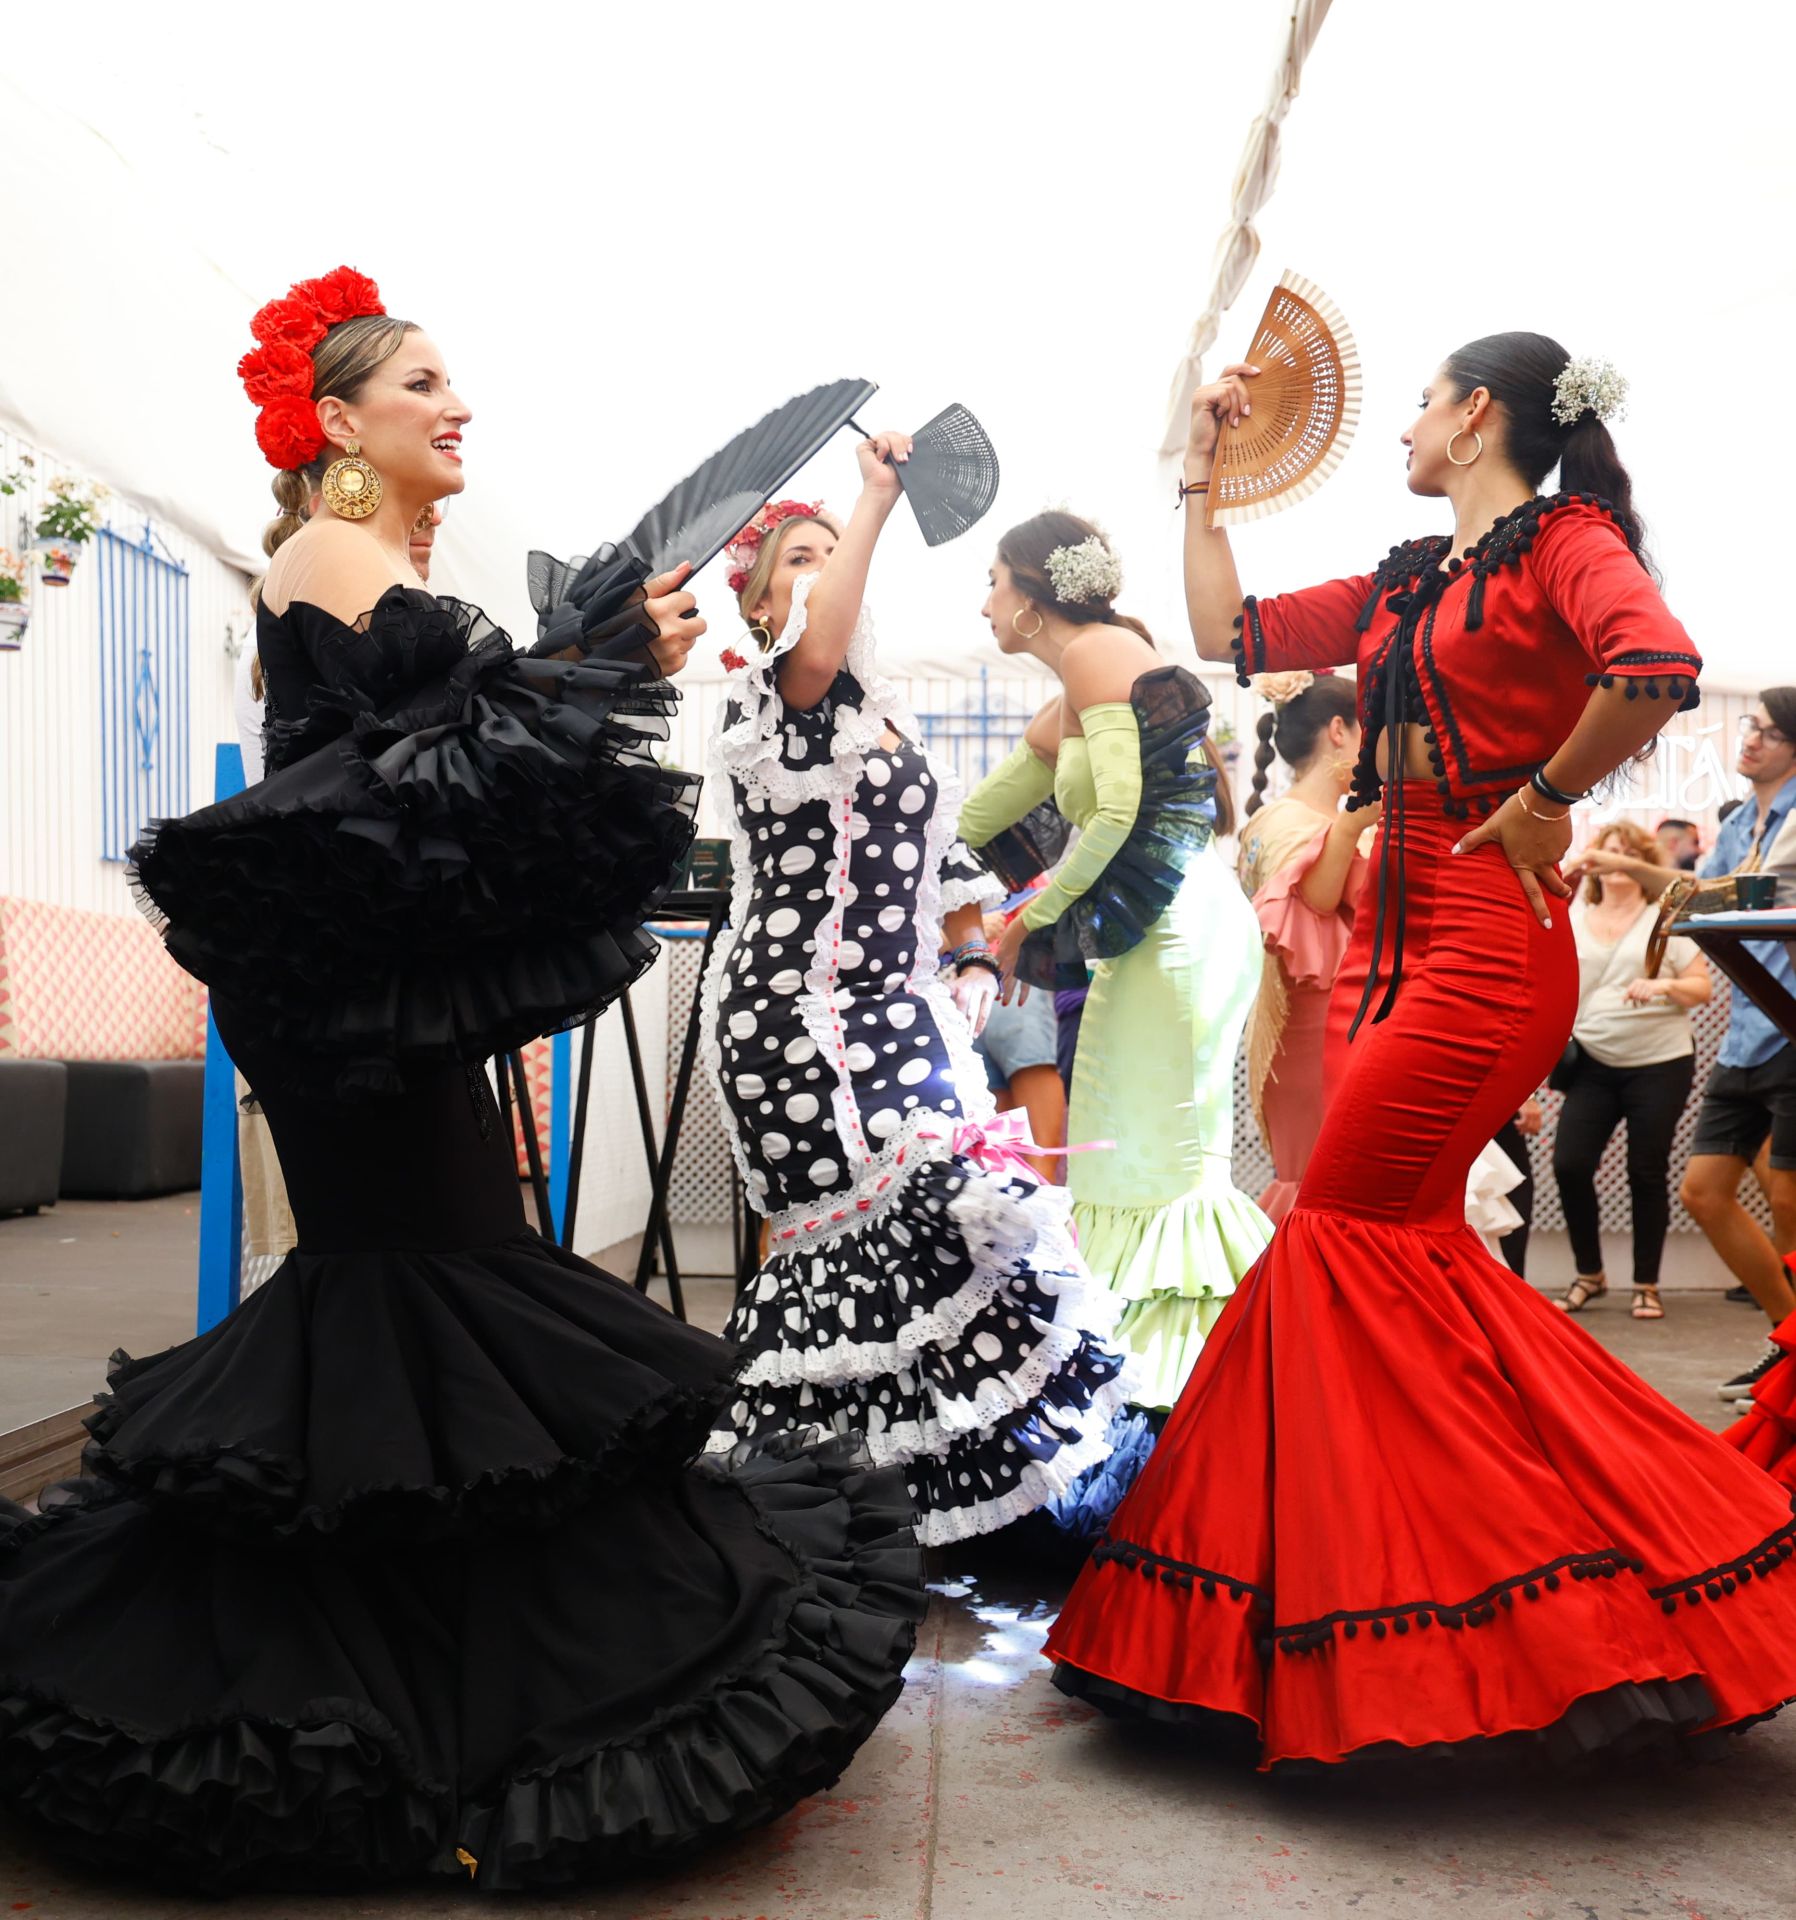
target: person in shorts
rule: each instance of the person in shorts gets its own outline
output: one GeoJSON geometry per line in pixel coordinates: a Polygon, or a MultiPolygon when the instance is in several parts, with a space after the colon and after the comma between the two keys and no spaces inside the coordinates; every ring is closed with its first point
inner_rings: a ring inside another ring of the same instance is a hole
{"type": "MultiPolygon", "coordinates": [[[[1065,1145],[1067,1098],[1057,1059],[1058,1031],[1054,993],[1020,986],[1009,1003],[996,1003],[975,1043],[1000,1111],[1020,1109],[1026,1113],[1032,1138],[1038,1146],[1057,1149],[1065,1145]]],[[[1064,1181],[1064,1162],[1048,1156],[1027,1156],[1046,1183],[1064,1181]]],[[[985,933],[994,946],[1005,930],[1004,915],[989,915],[985,933]]]]}

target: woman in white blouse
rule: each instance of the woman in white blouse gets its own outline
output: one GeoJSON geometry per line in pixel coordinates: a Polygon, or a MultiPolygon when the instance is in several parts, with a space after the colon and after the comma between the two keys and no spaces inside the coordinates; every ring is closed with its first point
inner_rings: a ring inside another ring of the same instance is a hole
{"type": "MultiPolygon", "coordinates": [[[[1618,1123],[1627,1122],[1627,1165],[1633,1228],[1633,1318],[1660,1320],[1659,1265],[1669,1218],[1668,1169],[1673,1136],[1693,1083],[1694,1043],[1688,1011],[1711,997],[1707,962],[1689,939],[1672,938],[1657,978],[1646,978],[1646,949],[1658,910],[1632,875],[1613,871],[1589,875],[1574,927],[1580,972],[1579,1004],[1572,1037],[1574,1055],[1552,1159],[1578,1275],[1559,1304],[1574,1313],[1606,1291],[1594,1176],[1618,1123]]],[[[1592,845],[1665,865],[1654,837],[1629,822],[1617,822],[1599,832],[1592,845]]]]}

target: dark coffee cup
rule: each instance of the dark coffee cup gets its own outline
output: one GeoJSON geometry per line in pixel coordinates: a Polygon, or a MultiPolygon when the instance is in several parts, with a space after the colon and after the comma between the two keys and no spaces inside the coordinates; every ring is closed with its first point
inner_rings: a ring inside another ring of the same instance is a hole
{"type": "Polygon", "coordinates": [[[1774,873],[1757,873],[1738,876],[1736,881],[1739,909],[1750,911],[1768,910],[1775,906],[1777,877],[1774,873]]]}

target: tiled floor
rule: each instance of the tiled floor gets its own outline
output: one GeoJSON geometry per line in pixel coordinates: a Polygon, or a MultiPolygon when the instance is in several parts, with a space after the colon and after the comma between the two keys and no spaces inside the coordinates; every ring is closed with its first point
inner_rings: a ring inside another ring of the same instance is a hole
{"type": "MultiPolygon", "coordinates": [[[[678,1875],[505,1906],[607,1920],[1084,1920],[1126,1915],[1391,1920],[1436,1914],[1507,1920],[1784,1920],[1796,1910],[1796,1711],[1743,1739],[1715,1766],[1605,1770],[1577,1779],[1525,1777],[1375,1790],[1343,1781],[1269,1781],[1197,1758],[1176,1739],[1105,1723],[1051,1690],[1039,1650],[1061,1583],[989,1546],[938,1555],[934,1599],[904,1696],[835,1790],[678,1875]]],[[[20,1278],[10,1256],[25,1242],[0,1240],[0,1311],[12,1360],[0,1383],[14,1402],[35,1370],[51,1393],[78,1397],[95,1354],[119,1339],[161,1345],[185,1332],[192,1272],[158,1278],[188,1228],[179,1203],[149,1203],[113,1241],[98,1212],[66,1211],[57,1232],[39,1234],[49,1291],[20,1278]],[[79,1324],[28,1304],[60,1293],[83,1301],[79,1324]]],[[[1586,1316],[1590,1329],[1698,1418],[1717,1426],[1727,1417],[1712,1382],[1739,1367],[1757,1336],[1755,1316],[1710,1294],[1674,1295],[1666,1323],[1640,1326],[1613,1299],[1586,1316]]],[[[194,1904],[91,1881],[0,1827],[0,1908],[42,1920],[189,1920],[194,1904]]],[[[450,1885],[341,1900],[247,1899],[231,1909],[261,1920],[373,1915],[396,1920],[468,1910],[470,1895],[450,1885]]],[[[725,1304],[722,1282],[694,1283],[694,1317],[716,1325],[725,1304]]]]}

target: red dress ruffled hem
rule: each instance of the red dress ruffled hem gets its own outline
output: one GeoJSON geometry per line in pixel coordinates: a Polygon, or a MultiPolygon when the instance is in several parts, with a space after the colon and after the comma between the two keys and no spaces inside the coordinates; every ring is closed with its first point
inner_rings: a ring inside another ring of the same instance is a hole
{"type": "Polygon", "coordinates": [[[1787,1497],[1711,1433],[1679,1413],[1482,1249],[1475,1237],[1299,1209],[1228,1308],[1158,1449],[1088,1565],[1047,1645],[1062,1687],[1106,1705],[1171,1719],[1230,1716],[1253,1730],[1262,1770],[1289,1761],[1336,1763],[1371,1749],[1433,1748],[1552,1728],[1581,1713],[1573,1745],[1609,1744],[1649,1721],[1679,1735],[1744,1724],[1796,1697],[1796,1522],[1787,1497]]]}

